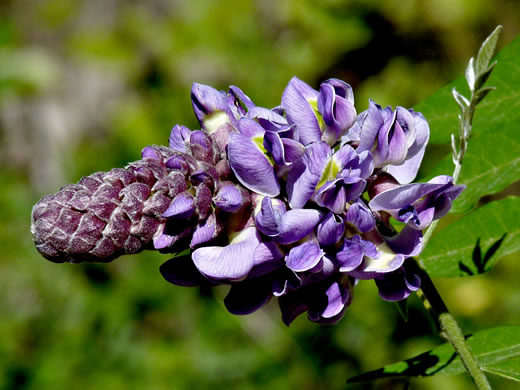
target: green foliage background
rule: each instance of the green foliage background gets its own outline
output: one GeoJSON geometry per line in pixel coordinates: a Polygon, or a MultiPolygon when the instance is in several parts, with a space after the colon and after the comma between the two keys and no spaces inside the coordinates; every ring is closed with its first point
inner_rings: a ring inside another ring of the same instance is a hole
{"type": "MultiPolygon", "coordinates": [[[[0,199],[0,389],[94,389],[341,389],[347,377],[416,355],[441,343],[432,324],[415,296],[410,299],[409,323],[403,322],[395,305],[381,301],[372,282],[360,282],[345,318],[336,326],[315,325],[302,316],[288,329],[281,322],[276,304],[247,317],[235,317],[227,313],[221,302],[226,289],[204,290],[175,287],[162,280],[157,267],[169,257],[152,252],[126,257],[105,265],[63,265],[48,263],[34,249],[29,231],[30,207],[42,196],[95,171],[106,170],[139,158],[142,146],[166,143],[171,127],[178,122],[196,129],[189,93],[193,80],[223,89],[232,83],[241,87],[259,106],[277,106],[286,83],[294,74],[316,87],[328,77],[343,78],[354,87],[358,113],[366,109],[369,97],[381,104],[413,106],[441,86],[462,74],[468,58],[476,53],[479,44],[498,23],[505,27],[498,47],[502,47],[520,33],[520,8],[516,1],[452,0],[415,1],[335,0],[233,1],[5,0],[0,3],[0,178],[3,184],[0,199]]],[[[520,324],[519,255],[503,258],[490,273],[470,278],[438,280],[439,289],[467,333],[494,326],[520,324]]],[[[440,377],[412,380],[412,388],[454,390],[472,388],[467,377],[440,377]]],[[[400,380],[382,380],[372,384],[349,386],[353,389],[402,389],[406,385],[400,380]]],[[[426,163],[432,165],[446,149],[432,145],[426,163]]],[[[514,388],[514,384],[492,377],[493,384],[500,389],[514,388]]]]}

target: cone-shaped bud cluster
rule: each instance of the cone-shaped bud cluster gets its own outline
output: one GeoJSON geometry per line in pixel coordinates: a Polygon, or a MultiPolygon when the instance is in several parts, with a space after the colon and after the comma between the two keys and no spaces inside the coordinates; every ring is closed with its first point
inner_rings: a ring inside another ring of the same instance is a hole
{"type": "Polygon", "coordinates": [[[193,248],[213,239],[220,233],[234,213],[246,210],[250,204],[249,193],[239,185],[226,181],[230,169],[216,169],[226,161],[221,160],[213,140],[201,131],[193,131],[176,125],[170,138],[171,147],[154,146],[146,147],[142,152],[142,159],[130,164],[125,168],[117,168],[107,172],[99,172],[83,178],[78,183],[65,186],[57,193],[43,198],[33,207],[31,228],[37,248],[44,257],[55,262],[110,261],[121,255],[136,253],[146,249],[157,249],[164,252],[182,251],[189,246],[193,248]]]}

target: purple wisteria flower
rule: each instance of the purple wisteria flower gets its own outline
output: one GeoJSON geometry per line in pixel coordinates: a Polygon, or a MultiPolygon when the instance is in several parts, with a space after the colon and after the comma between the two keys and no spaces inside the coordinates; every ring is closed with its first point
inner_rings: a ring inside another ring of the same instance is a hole
{"type": "Polygon", "coordinates": [[[384,109],[370,100],[368,109],[356,116],[352,88],[342,80],[331,79],[321,83],[318,91],[294,76],[284,90],[280,105],[272,109],[257,106],[242,90],[233,85],[225,92],[195,82],[191,91],[192,106],[202,129],[191,130],[181,125],[174,125],[169,138],[169,147],[151,146],[143,149],[141,160],[106,173],[96,173],[43,198],[33,209],[31,227],[37,249],[47,258],[55,262],[110,261],[120,255],[150,249],[168,253],[182,254],[165,262],[160,270],[165,280],[180,286],[200,286],[231,285],[224,303],[232,314],[250,314],[274,298],[278,300],[284,322],[288,324],[305,311],[310,321],[333,324],[342,317],[352,300],[354,287],[360,280],[374,280],[383,299],[391,301],[403,300],[420,287],[420,279],[414,270],[412,257],[419,255],[423,244],[422,234],[432,221],[444,216],[465,186],[454,185],[450,176],[438,176],[425,183],[412,183],[420,166],[429,137],[428,124],[421,114],[401,107],[384,109]]]}
{"type": "Polygon", "coordinates": [[[422,114],[400,107],[393,110],[389,107],[383,109],[371,100],[368,109],[358,116],[356,123],[351,132],[344,138],[344,142],[356,143],[358,152],[369,150],[373,156],[375,168],[383,168],[391,174],[402,184],[411,182],[416,176],[422,160],[429,137],[429,126],[422,114]]]}

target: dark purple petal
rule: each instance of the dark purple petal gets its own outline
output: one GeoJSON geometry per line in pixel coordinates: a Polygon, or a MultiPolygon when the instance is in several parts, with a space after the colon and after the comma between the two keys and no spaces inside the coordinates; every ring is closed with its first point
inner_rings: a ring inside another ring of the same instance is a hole
{"type": "Polygon", "coordinates": [[[398,165],[403,163],[406,158],[407,152],[407,140],[403,130],[396,118],[396,111],[393,116],[385,121],[378,134],[377,143],[377,148],[372,151],[375,166],[380,167],[387,164],[391,164],[398,165]]]}
{"type": "Polygon", "coordinates": [[[231,110],[236,113],[236,117],[237,119],[244,116],[251,109],[255,107],[255,105],[249,97],[239,88],[235,86],[230,86],[228,92],[228,98],[227,100],[231,110]]]}
{"type": "Polygon", "coordinates": [[[340,272],[347,272],[351,271],[355,269],[360,265],[363,260],[364,255],[362,246],[359,239],[359,236],[354,236],[358,239],[345,239],[345,240],[341,248],[336,255],[336,259],[340,266],[340,272]]]}
{"type": "Polygon", "coordinates": [[[343,219],[338,215],[329,212],[322,220],[318,225],[316,231],[316,236],[321,246],[331,246],[336,244],[343,237],[345,230],[345,225],[343,219]]]}
{"type": "Polygon", "coordinates": [[[343,282],[339,281],[335,281],[325,290],[326,304],[324,308],[320,308],[317,310],[313,310],[312,305],[308,312],[308,316],[311,321],[324,323],[324,320],[334,319],[334,322],[325,322],[327,323],[332,323],[336,322],[341,318],[340,314],[342,314],[352,299],[348,281],[343,282]]]}
{"type": "Polygon", "coordinates": [[[248,118],[241,118],[238,123],[238,129],[241,134],[249,138],[258,137],[263,137],[265,132],[266,132],[264,128],[259,124],[253,120],[248,118]]]}
{"type": "Polygon", "coordinates": [[[204,130],[214,139],[222,155],[229,140],[229,136],[236,128],[236,120],[228,105],[227,100],[223,94],[210,86],[194,83],[191,91],[192,103],[196,117],[204,130]]]}
{"type": "Polygon", "coordinates": [[[287,120],[283,116],[276,112],[262,107],[254,107],[247,113],[247,118],[252,119],[260,125],[263,129],[277,132],[283,130],[288,130],[289,126],[287,120]]]}
{"type": "Polygon", "coordinates": [[[232,133],[229,138],[228,151],[228,155],[231,168],[239,181],[247,188],[257,193],[264,195],[273,197],[278,195],[280,191],[280,186],[272,165],[266,156],[250,138],[238,133],[232,133]]]}
{"type": "Polygon", "coordinates": [[[393,302],[405,299],[413,292],[417,291],[420,287],[421,283],[420,277],[405,265],[394,272],[375,279],[376,284],[379,290],[379,294],[382,299],[393,302]]]}
{"type": "Polygon", "coordinates": [[[210,285],[210,283],[198,270],[193,263],[190,255],[186,255],[173,258],[167,261],[160,266],[160,271],[165,280],[175,285],[187,287],[192,287],[204,285],[210,285]]]}
{"type": "Polygon", "coordinates": [[[393,252],[401,254],[408,256],[406,257],[417,256],[421,252],[422,248],[422,232],[413,228],[408,225],[406,225],[399,234],[391,237],[383,237],[388,246],[393,252]]]}
{"type": "Polygon", "coordinates": [[[215,214],[211,214],[206,220],[199,222],[193,233],[192,238],[190,244],[190,248],[193,249],[212,240],[216,238],[223,229],[224,227],[216,218],[215,214]]]}
{"type": "Polygon", "coordinates": [[[288,268],[295,272],[302,272],[311,270],[317,266],[325,253],[322,251],[318,245],[310,241],[308,241],[301,244],[291,249],[288,256],[286,258],[286,264],[288,268]]]}
{"type": "MultiPolygon", "coordinates": [[[[215,89],[209,86],[197,83],[193,83],[191,91],[192,104],[197,118],[202,127],[211,115],[222,113],[227,116],[230,111],[226,100],[222,93],[215,89]]],[[[231,120],[234,124],[234,118],[232,119],[228,117],[226,120],[231,120]]],[[[211,130],[207,129],[210,134],[211,130]]]]}
{"type": "Polygon", "coordinates": [[[281,138],[284,149],[284,155],[286,163],[292,163],[300,159],[303,155],[305,151],[304,146],[300,143],[292,139],[288,138],[281,138]]]}
{"type": "Polygon", "coordinates": [[[364,203],[362,200],[358,199],[357,201],[350,205],[347,211],[346,216],[346,221],[354,226],[359,232],[364,233],[370,231],[375,228],[375,219],[372,213],[364,203]]]}
{"type": "Polygon", "coordinates": [[[205,133],[199,130],[194,130],[196,131],[191,132],[189,140],[190,144],[191,153],[197,160],[205,162],[209,164],[213,164],[215,157],[215,152],[213,148],[213,144],[210,137],[205,133]]]}
{"type": "Polygon", "coordinates": [[[232,285],[230,291],[224,299],[224,303],[227,309],[231,314],[240,315],[246,315],[254,312],[269,302],[272,296],[272,292],[270,279],[267,277],[257,277],[259,278],[248,279],[237,284],[232,285]]]}
{"type": "MultiPolygon", "coordinates": [[[[346,187],[341,179],[336,179],[328,182],[319,189],[315,197],[315,200],[318,205],[325,207],[337,214],[340,214],[344,212],[346,207],[347,202],[352,199],[347,199],[351,196],[348,196],[346,187]]],[[[357,197],[359,194],[354,194],[353,198],[357,197]]]]}
{"type": "Polygon", "coordinates": [[[286,165],[285,160],[285,154],[284,145],[280,137],[277,133],[270,131],[266,131],[263,142],[264,147],[271,155],[274,161],[278,166],[282,166],[286,165]]]}

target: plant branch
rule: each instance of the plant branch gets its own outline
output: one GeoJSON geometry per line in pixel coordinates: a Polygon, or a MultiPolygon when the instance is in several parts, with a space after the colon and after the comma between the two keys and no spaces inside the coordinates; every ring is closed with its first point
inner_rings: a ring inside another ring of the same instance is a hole
{"type": "Polygon", "coordinates": [[[418,295],[436,322],[441,336],[449,342],[453,347],[476,386],[477,390],[489,390],[491,387],[484,373],[481,369],[472,351],[455,319],[450,312],[428,274],[420,264],[416,262],[416,271],[419,275],[421,279],[421,288],[418,292],[418,295]]]}

